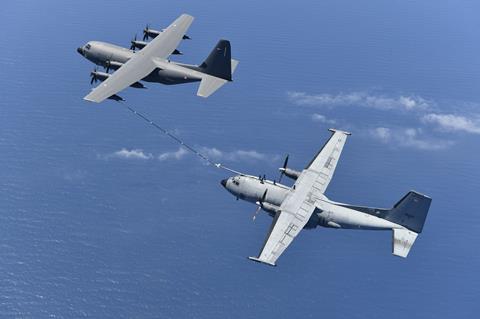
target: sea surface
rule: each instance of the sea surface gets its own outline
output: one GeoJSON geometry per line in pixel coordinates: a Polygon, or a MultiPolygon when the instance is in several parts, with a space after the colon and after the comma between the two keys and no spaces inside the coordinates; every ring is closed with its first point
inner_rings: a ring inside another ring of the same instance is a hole
{"type": "Polygon", "coordinates": [[[0,6],[0,281],[0,318],[474,318],[480,311],[479,243],[480,213],[478,206],[480,178],[480,55],[478,1],[348,1],[344,0],[306,1],[102,1],[4,1],[0,6]],[[254,206],[230,196],[218,182],[232,174],[207,165],[113,101],[93,105],[81,99],[91,90],[89,72],[95,67],[76,52],[76,48],[93,39],[125,45],[148,24],[153,28],[164,28],[184,11],[196,17],[188,33],[192,39],[181,42],[182,56],[171,56],[174,61],[200,64],[220,38],[231,40],[233,57],[241,61],[232,81],[206,100],[196,96],[197,84],[170,86],[147,84],[148,90],[127,89],[122,95],[128,103],[212,158],[236,170],[277,180],[284,157],[290,153],[290,168],[302,169],[329,137],[329,126],[352,131],[326,195],[333,200],[361,205],[390,207],[412,188],[433,198],[426,225],[406,260],[391,256],[391,232],[339,230],[319,228],[302,232],[273,268],[248,261],[245,257],[257,255],[272,220],[264,213],[253,222],[254,206]]]}

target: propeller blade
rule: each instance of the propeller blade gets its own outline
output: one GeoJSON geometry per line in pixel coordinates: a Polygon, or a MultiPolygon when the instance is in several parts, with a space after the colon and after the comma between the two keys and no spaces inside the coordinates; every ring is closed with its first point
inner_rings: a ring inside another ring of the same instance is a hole
{"type": "Polygon", "coordinates": [[[135,51],[136,47],[135,42],[136,44],[137,38],[137,34],[135,34],[133,40],[129,41],[131,42],[130,50],[131,50],[135,51]]]}
{"type": "Polygon", "coordinates": [[[94,82],[97,82],[97,75],[96,77],[97,68],[95,68],[94,71],[92,71],[90,75],[91,77],[90,83],[92,86],[94,82]]]}
{"type": "Polygon", "coordinates": [[[287,153],[287,155],[284,162],[283,167],[284,169],[287,168],[288,160],[289,160],[289,156],[287,153]]]}
{"type": "Polygon", "coordinates": [[[263,207],[263,202],[265,201],[268,190],[269,189],[266,189],[261,198],[257,203],[258,206],[253,216],[253,221],[255,220],[257,215],[259,212],[263,207]]]}
{"type": "Polygon", "coordinates": [[[258,214],[261,209],[261,206],[258,206],[254,214],[253,215],[252,219],[254,222],[258,214]]]}
{"type": "Polygon", "coordinates": [[[281,174],[280,172],[279,183],[280,183],[285,173],[285,169],[287,168],[289,157],[288,153],[286,157],[287,158],[285,158],[283,166],[280,170],[281,174]]]}
{"type": "Polygon", "coordinates": [[[143,31],[143,41],[146,41],[149,37],[148,30],[149,32],[149,25],[147,24],[143,31]]]}
{"type": "Polygon", "coordinates": [[[262,205],[264,201],[265,201],[268,189],[267,188],[262,196],[261,200],[260,201],[260,202],[262,205]]]}

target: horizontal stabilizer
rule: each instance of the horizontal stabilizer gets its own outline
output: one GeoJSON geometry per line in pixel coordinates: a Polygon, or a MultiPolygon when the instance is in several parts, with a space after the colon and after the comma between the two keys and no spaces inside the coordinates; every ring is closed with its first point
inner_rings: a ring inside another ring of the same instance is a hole
{"type": "Polygon", "coordinates": [[[239,63],[239,61],[234,59],[231,59],[231,73],[233,74],[239,63]]]}
{"type": "Polygon", "coordinates": [[[392,254],[401,257],[406,258],[418,235],[418,234],[412,231],[405,229],[393,229],[392,234],[392,254]]]}
{"type": "Polygon", "coordinates": [[[216,77],[207,75],[203,75],[199,88],[197,92],[197,95],[205,98],[209,97],[212,94],[226,83],[229,81],[216,77]]]}

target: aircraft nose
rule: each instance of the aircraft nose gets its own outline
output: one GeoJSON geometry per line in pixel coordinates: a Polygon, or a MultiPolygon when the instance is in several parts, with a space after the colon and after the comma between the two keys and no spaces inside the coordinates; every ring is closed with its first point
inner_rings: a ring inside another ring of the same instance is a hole
{"type": "Polygon", "coordinates": [[[78,53],[82,55],[83,55],[83,48],[79,47],[78,46],[77,51],[78,53]]]}
{"type": "Polygon", "coordinates": [[[227,179],[223,179],[221,182],[221,185],[224,187],[226,187],[227,181],[227,179]]]}

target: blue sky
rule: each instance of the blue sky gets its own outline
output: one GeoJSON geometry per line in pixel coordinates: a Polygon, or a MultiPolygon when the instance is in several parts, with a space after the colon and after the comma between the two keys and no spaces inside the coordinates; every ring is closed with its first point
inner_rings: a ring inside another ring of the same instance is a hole
{"type": "Polygon", "coordinates": [[[2,236],[0,260],[0,314],[4,317],[180,318],[270,317],[399,318],[471,318],[478,310],[480,260],[476,251],[480,220],[475,209],[479,183],[480,77],[478,2],[472,1],[286,1],[282,2],[234,1],[80,1],[26,1],[5,2],[0,13],[0,33],[5,44],[0,57],[0,193],[0,232],[2,236]],[[148,85],[148,90],[127,89],[123,95],[130,104],[216,160],[240,171],[276,178],[284,156],[289,153],[291,168],[302,168],[330,136],[326,128],[335,127],[352,131],[327,194],[332,200],[388,208],[412,188],[434,198],[426,225],[407,260],[391,256],[391,233],[325,230],[303,231],[273,269],[250,262],[245,258],[258,252],[271,221],[265,214],[251,222],[255,206],[236,200],[218,184],[229,173],[211,168],[113,102],[90,104],[81,99],[90,90],[89,73],[94,67],[74,50],[89,40],[102,40],[126,46],[136,33],[140,36],[145,23],[161,29],[185,11],[196,18],[188,34],[193,38],[178,47],[186,54],[173,60],[200,64],[220,37],[231,40],[233,57],[241,61],[233,81],[206,100],[195,96],[196,84],[176,86],[148,85]]]}

